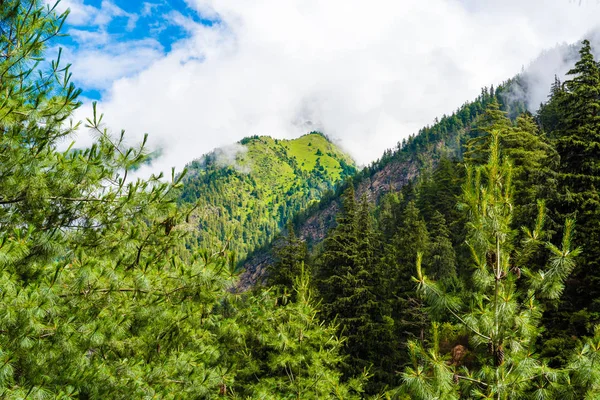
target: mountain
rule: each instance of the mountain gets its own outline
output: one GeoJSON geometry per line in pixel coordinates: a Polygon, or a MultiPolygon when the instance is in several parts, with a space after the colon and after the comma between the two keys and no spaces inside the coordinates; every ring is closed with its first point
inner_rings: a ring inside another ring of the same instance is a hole
{"type": "Polygon", "coordinates": [[[289,218],[321,199],[324,194],[334,189],[339,182],[357,172],[352,159],[322,134],[314,132],[292,140],[280,140],[265,136],[248,137],[233,145],[217,149],[188,165],[180,201],[184,203],[196,203],[196,208],[191,217],[191,224],[197,232],[195,236],[199,245],[205,248],[220,250],[227,244],[240,258],[269,242],[289,218]]]}
{"type": "MultiPolygon", "coordinates": [[[[519,75],[494,88],[484,88],[481,93],[475,100],[465,103],[449,116],[445,115],[435,121],[434,125],[424,127],[416,133],[398,143],[396,150],[387,150],[380,159],[355,174],[350,181],[355,186],[357,199],[364,195],[373,203],[377,204],[385,194],[398,192],[404,187],[414,181],[420,176],[433,170],[441,158],[462,159],[462,148],[468,140],[480,134],[473,125],[475,120],[484,113],[487,106],[495,99],[512,119],[525,111],[528,105],[523,101],[524,96],[518,99],[514,97],[515,92],[525,93],[527,89],[523,75],[519,75]]],[[[339,186],[335,193],[324,196],[319,202],[315,202],[304,211],[294,216],[294,225],[299,237],[307,243],[310,249],[321,243],[330,229],[335,226],[336,215],[341,207],[341,198],[347,184],[339,186]]],[[[240,289],[246,289],[263,280],[268,266],[273,263],[273,249],[276,245],[276,239],[255,252],[241,262],[244,271],[239,282],[240,289]]]]}

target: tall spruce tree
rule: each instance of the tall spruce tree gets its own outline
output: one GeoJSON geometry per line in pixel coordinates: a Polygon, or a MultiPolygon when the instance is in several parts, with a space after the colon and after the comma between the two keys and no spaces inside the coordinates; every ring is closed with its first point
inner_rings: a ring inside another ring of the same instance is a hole
{"type": "Polygon", "coordinates": [[[427,254],[427,263],[433,279],[444,281],[450,280],[456,277],[456,255],[450,239],[450,231],[447,226],[446,220],[440,212],[436,211],[429,225],[429,230],[431,238],[431,242],[427,254]]]}
{"type": "Polygon", "coordinates": [[[319,286],[323,304],[322,308],[327,319],[335,320],[346,339],[344,350],[348,357],[345,370],[345,376],[355,376],[366,370],[375,376],[372,382],[366,388],[368,393],[376,393],[395,381],[394,375],[390,373],[397,358],[397,352],[389,351],[395,342],[390,304],[382,295],[384,277],[377,258],[379,241],[374,231],[374,223],[370,205],[365,195],[357,205],[353,188],[351,185],[344,194],[343,208],[338,217],[338,224],[325,241],[324,252],[320,255],[319,286]]]}
{"type": "Polygon", "coordinates": [[[600,245],[600,197],[598,191],[600,184],[600,69],[594,58],[589,41],[584,40],[580,52],[580,59],[570,71],[556,102],[560,110],[559,118],[554,131],[550,133],[560,157],[560,164],[558,177],[559,197],[556,207],[562,216],[573,216],[577,218],[578,226],[575,241],[585,249],[573,277],[574,281],[561,307],[564,316],[563,327],[567,325],[569,316],[576,314],[585,319],[584,323],[577,324],[580,328],[578,332],[572,332],[580,335],[588,333],[593,323],[600,320],[600,245]]]}
{"type": "Polygon", "coordinates": [[[275,262],[269,268],[268,284],[282,288],[291,290],[296,277],[300,276],[300,273],[303,267],[308,274],[310,270],[306,268],[305,263],[307,256],[307,250],[304,241],[297,237],[295,233],[293,224],[290,220],[287,224],[287,234],[283,236],[277,244],[274,250],[275,262]]]}
{"type": "Polygon", "coordinates": [[[414,200],[410,200],[401,215],[401,224],[391,242],[386,245],[382,261],[385,265],[389,275],[388,284],[389,290],[392,295],[391,301],[395,335],[403,348],[409,338],[423,337],[427,322],[426,314],[418,297],[411,281],[411,266],[416,262],[417,254],[429,250],[429,236],[426,225],[419,212],[414,200]]]}

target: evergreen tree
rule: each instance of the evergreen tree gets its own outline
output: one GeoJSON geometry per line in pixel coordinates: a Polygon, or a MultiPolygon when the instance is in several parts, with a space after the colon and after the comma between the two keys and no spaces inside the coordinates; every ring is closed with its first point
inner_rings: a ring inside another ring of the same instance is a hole
{"type": "Polygon", "coordinates": [[[572,269],[579,250],[570,250],[573,221],[567,220],[561,248],[543,242],[544,215],[542,206],[534,229],[529,231],[520,252],[530,252],[544,244],[551,252],[547,267],[539,269],[513,263],[511,255],[515,250],[511,225],[513,215],[512,200],[511,165],[500,161],[499,134],[493,131],[489,159],[485,166],[469,170],[463,196],[463,206],[469,214],[469,228],[468,243],[472,253],[473,266],[472,291],[448,294],[440,285],[424,276],[419,255],[416,281],[419,292],[426,300],[434,317],[449,313],[460,328],[460,334],[468,336],[468,348],[455,346],[445,354],[440,346],[439,326],[434,324],[431,345],[429,349],[418,342],[411,342],[409,346],[412,363],[403,373],[404,385],[402,389],[416,399],[442,398],[447,399],[470,398],[510,399],[530,396],[534,398],[548,398],[559,384],[559,374],[545,365],[536,355],[534,346],[540,331],[539,322],[543,309],[539,299],[558,299],[563,290],[565,281],[572,269]],[[524,284],[516,284],[522,273],[525,278],[524,284]]]}
{"type": "Polygon", "coordinates": [[[417,254],[426,251],[429,247],[429,236],[426,225],[419,213],[414,200],[410,200],[403,211],[401,225],[390,243],[386,245],[383,261],[389,276],[388,281],[389,290],[392,295],[391,302],[393,311],[392,316],[395,322],[394,328],[397,339],[404,347],[407,340],[412,337],[423,337],[427,319],[420,300],[417,296],[411,281],[411,271],[410,266],[416,262],[417,254]]]}
{"type": "Polygon", "coordinates": [[[461,192],[462,178],[458,163],[453,161],[446,157],[442,157],[439,161],[433,172],[430,180],[424,182],[420,187],[417,205],[423,217],[426,221],[431,221],[436,211],[442,214],[445,220],[452,225],[449,226],[453,232],[459,228],[461,217],[461,213],[457,210],[456,205],[461,192]]]}
{"type": "Polygon", "coordinates": [[[482,165],[486,163],[488,158],[491,139],[491,132],[496,131],[506,133],[510,132],[512,124],[506,113],[500,109],[500,105],[495,96],[485,109],[485,112],[476,120],[474,128],[471,133],[474,137],[467,142],[466,149],[463,156],[465,162],[474,165],[482,165]]]}
{"type": "Polygon", "coordinates": [[[351,308],[351,304],[343,304],[350,301],[348,291],[353,285],[347,281],[354,279],[353,274],[356,262],[358,241],[357,232],[357,207],[354,188],[351,184],[344,193],[342,200],[342,208],[336,217],[337,225],[328,235],[324,244],[324,251],[320,258],[318,275],[319,279],[317,283],[319,289],[319,293],[323,300],[323,311],[331,320],[337,315],[343,314],[351,308]]]}
{"type": "Polygon", "coordinates": [[[351,185],[345,192],[342,212],[338,216],[338,224],[326,240],[323,252],[320,257],[321,261],[319,274],[321,278],[319,286],[322,299],[324,314],[328,320],[335,320],[346,339],[344,350],[348,357],[345,370],[345,376],[355,376],[366,370],[375,375],[374,382],[367,387],[368,393],[376,393],[395,379],[389,372],[396,361],[394,357],[396,353],[389,353],[389,344],[394,343],[393,330],[393,321],[390,316],[391,311],[388,303],[382,297],[382,284],[383,276],[376,258],[378,250],[378,239],[375,235],[371,208],[366,197],[362,197],[360,203],[356,204],[354,190],[351,185]]]}
{"type": "MultiPolygon", "coordinates": [[[[228,258],[226,245],[213,252],[190,246],[187,240],[192,227],[188,223],[193,207],[176,205],[185,172],[166,180],[162,175],[132,180],[132,172],[150,159],[144,142],[138,147],[125,147],[123,133],[114,137],[105,130],[95,105],[87,126],[98,137],[90,148],[57,150],[58,141],[67,139],[78,125],[67,122],[78,105],[78,90],[71,84],[69,70],[55,60],[47,69],[43,63],[44,45],[57,35],[65,17],[39,1],[0,1],[0,288],[0,391],[2,398],[115,399],[160,398],[206,398],[234,394],[227,390],[242,368],[230,362],[237,343],[220,340],[226,337],[240,338],[240,333],[255,326],[253,320],[240,327],[230,312],[235,263],[234,257],[228,258]]],[[[297,304],[285,310],[276,310],[263,326],[276,319],[279,332],[263,330],[271,347],[278,349],[280,358],[273,358],[272,371],[301,367],[307,371],[290,384],[289,376],[273,373],[260,392],[279,387],[286,395],[302,387],[315,398],[335,396],[346,398],[361,390],[359,382],[351,387],[338,384],[338,349],[342,340],[333,337],[333,327],[324,328],[315,318],[310,296],[303,288],[297,304]],[[286,330],[302,341],[303,322],[312,353],[301,346],[287,354],[286,330]]]]}
{"type": "MultiPolygon", "coordinates": [[[[505,113],[501,111],[497,102],[493,100],[488,106],[485,112],[477,122],[477,131],[479,136],[468,142],[469,151],[465,152],[465,162],[474,165],[480,165],[486,162],[489,157],[489,146],[492,131],[498,132],[503,157],[508,157],[512,165],[512,175],[514,192],[513,201],[515,208],[514,221],[532,220],[536,218],[537,212],[537,200],[551,201],[556,198],[556,170],[558,166],[558,155],[547,138],[541,135],[533,117],[529,114],[522,114],[516,118],[516,122],[514,126],[505,113]]],[[[512,228],[519,229],[518,225],[512,228]]]]}
{"type": "MultiPolygon", "coordinates": [[[[284,288],[291,289],[295,278],[299,276],[307,257],[307,251],[305,243],[296,236],[292,222],[290,220],[287,225],[287,235],[283,236],[280,241],[276,246],[274,250],[275,262],[269,268],[269,272],[268,281],[270,285],[277,286],[284,288]]],[[[307,270],[307,273],[311,272],[307,270]]]]}
{"type": "Polygon", "coordinates": [[[343,339],[338,338],[335,326],[321,321],[311,288],[309,276],[304,270],[294,280],[295,301],[282,303],[268,291],[264,291],[242,303],[233,337],[224,338],[224,344],[230,341],[239,342],[241,347],[231,354],[236,371],[227,394],[234,398],[291,399],[356,399],[361,397],[362,386],[367,377],[365,373],[342,381],[340,366],[343,361],[343,339]]]}
{"type": "Polygon", "coordinates": [[[436,211],[431,221],[429,230],[431,238],[431,242],[427,256],[428,269],[431,273],[432,278],[441,281],[447,281],[456,277],[456,255],[450,239],[450,233],[445,218],[440,212],[436,211]]]}
{"type": "Polygon", "coordinates": [[[554,81],[551,87],[547,102],[540,105],[540,108],[537,113],[537,119],[540,125],[545,132],[552,132],[556,129],[559,122],[561,113],[560,100],[564,92],[562,84],[556,74],[554,81]]]}
{"type": "Polygon", "coordinates": [[[556,101],[561,110],[556,128],[551,134],[555,142],[556,149],[560,157],[560,164],[558,177],[559,197],[556,207],[562,216],[576,216],[578,223],[575,241],[584,247],[584,251],[573,277],[574,281],[561,307],[563,315],[563,326],[573,333],[586,334],[592,322],[600,321],[600,292],[598,288],[600,284],[600,198],[598,191],[600,184],[600,101],[600,69],[593,57],[589,41],[585,40],[580,51],[580,59],[568,73],[569,79],[564,82],[564,90],[556,101]],[[584,329],[576,332],[567,327],[569,318],[579,311],[583,312],[586,322],[578,325],[584,329]]]}
{"type": "Polygon", "coordinates": [[[177,209],[175,200],[184,173],[167,183],[160,175],[146,180],[131,180],[131,172],[148,159],[146,147],[130,148],[123,144],[123,134],[114,138],[101,128],[102,117],[96,113],[86,124],[99,138],[88,149],[57,151],[58,140],[67,138],[77,126],[66,121],[80,104],[77,100],[78,91],[70,82],[69,69],[55,60],[47,69],[42,61],[45,44],[57,35],[66,15],[57,16],[52,8],[37,1],[4,1],[0,6],[0,76],[0,203],[0,284],[2,288],[0,310],[0,347],[3,359],[0,392],[5,398],[114,398],[169,397],[176,393],[186,397],[198,397],[217,392],[218,378],[213,368],[218,362],[213,332],[215,325],[206,323],[206,317],[217,304],[217,292],[225,292],[230,267],[221,256],[187,252],[185,246],[187,208],[177,209]]]}

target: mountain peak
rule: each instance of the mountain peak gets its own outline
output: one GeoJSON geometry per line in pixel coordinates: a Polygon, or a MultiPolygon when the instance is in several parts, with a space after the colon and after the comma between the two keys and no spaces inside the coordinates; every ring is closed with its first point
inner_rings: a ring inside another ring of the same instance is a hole
{"type": "Polygon", "coordinates": [[[198,233],[198,240],[204,247],[219,248],[227,243],[242,256],[267,243],[278,233],[287,220],[313,203],[319,201],[326,192],[335,188],[338,183],[357,172],[354,161],[323,134],[313,132],[294,139],[276,139],[269,136],[251,136],[231,145],[218,148],[187,165],[189,172],[181,197],[182,201],[200,203],[192,221],[198,233]]]}

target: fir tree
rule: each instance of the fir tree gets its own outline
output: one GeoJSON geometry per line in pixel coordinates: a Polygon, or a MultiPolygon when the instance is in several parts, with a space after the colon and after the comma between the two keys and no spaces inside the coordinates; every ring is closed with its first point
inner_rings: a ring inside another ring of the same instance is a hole
{"type": "Polygon", "coordinates": [[[431,242],[427,256],[428,269],[431,273],[432,278],[437,280],[446,281],[456,277],[456,255],[450,239],[450,233],[445,218],[440,212],[436,211],[431,221],[429,230],[431,238],[431,242]]]}
{"type": "Polygon", "coordinates": [[[366,197],[362,197],[360,203],[356,204],[353,187],[351,185],[345,192],[342,212],[338,216],[338,225],[328,237],[321,255],[320,271],[321,281],[319,285],[322,298],[324,315],[330,320],[335,320],[346,339],[344,351],[348,356],[345,369],[345,376],[356,376],[366,369],[376,376],[374,384],[367,386],[368,393],[375,393],[381,390],[386,383],[393,383],[394,377],[389,372],[396,360],[394,352],[389,353],[389,346],[394,343],[393,330],[393,321],[390,316],[391,311],[388,304],[382,296],[382,282],[384,278],[376,256],[378,249],[378,239],[375,235],[371,208],[366,197]]]}
{"type": "MultiPolygon", "coordinates": [[[[569,324],[564,319],[568,318],[576,312],[581,311],[585,313],[587,321],[584,326],[600,319],[600,293],[598,289],[600,282],[600,198],[597,191],[600,186],[600,102],[600,69],[592,54],[589,41],[585,40],[580,51],[580,59],[568,73],[569,79],[564,82],[564,90],[556,100],[561,111],[556,128],[551,134],[560,158],[560,164],[558,177],[559,197],[556,206],[561,216],[576,216],[578,224],[575,242],[583,246],[584,251],[573,277],[574,281],[560,309],[564,312],[563,326],[569,324]]],[[[585,328],[575,333],[586,334],[585,328]]]]}
{"type": "MultiPolygon", "coordinates": [[[[305,243],[296,236],[292,222],[290,220],[287,225],[287,235],[283,236],[274,250],[275,262],[269,268],[269,272],[268,281],[270,285],[277,286],[287,289],[291,289],[294,281],[300,274],[302,267],[306,261],[307,251],[305,243]]],[[[307,270],[307,273],[311,272],[307,270]]]]}

